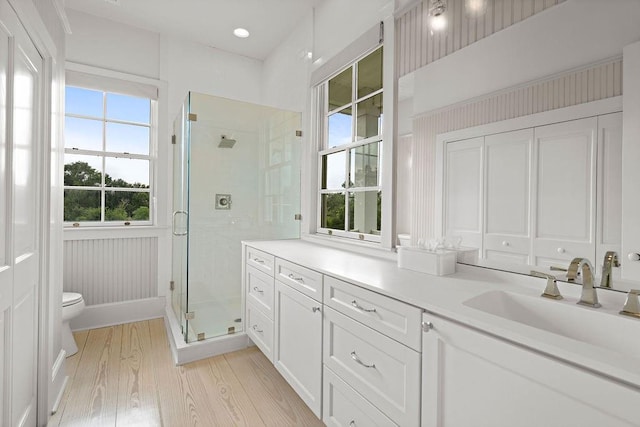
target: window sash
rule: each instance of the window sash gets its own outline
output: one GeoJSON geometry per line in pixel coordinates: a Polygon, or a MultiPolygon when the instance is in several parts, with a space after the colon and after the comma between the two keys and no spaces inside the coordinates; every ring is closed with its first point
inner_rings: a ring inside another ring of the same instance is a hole
{"type": "Polygon", "coordinates": [[[69,71],[67,71],[67,86],[99,91],[103,93],[102,117],[73,113],[65,113],[65,117],[92,120],[102,123],[102,150],[81,149],[65,146],[63,153],[73,155],[86,155],[98,157],[100,164],[101,181],[100,186],[74,186],[64,185],[63,190],[100,191],[100,221],[64,221],[65,227],[90,226],[109,227],[127,225],[154,225],[155,169],[157,126],[157,88],[152,86],[148,85],[69,71]],[[133,187],[117,187],[107,186],[105,182],[106,172],[106,161],[110,158],[121,158],[148,161],[149,167],[148,188],[133,187]],[[146,206],[149,210],[149,220],[106,220],[106,196],[110,192],[148,193],[149,202],[146,206]],[[121,124],[144,127],[149,129],[148,154],[140,154],[110,151],[106,150],[107,143],[106,130],[109,123],[121,124]],[[144,123],[126,120],[106,118],[106,97],[108,93],[112,93],[144,98],[150,100],[150,114],[149,123],[144,123]],[[90,77],[80,79],[76,78],[76,74],[90,77]]]}

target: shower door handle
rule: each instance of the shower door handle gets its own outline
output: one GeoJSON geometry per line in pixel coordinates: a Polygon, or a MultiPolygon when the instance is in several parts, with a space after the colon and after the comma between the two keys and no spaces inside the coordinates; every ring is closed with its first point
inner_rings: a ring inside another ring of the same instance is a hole
{"type": "Polygon", "coordinates": [[[186,236],[188,233],[187,229],[183,232],[176,232],[176,223],[175,223],[177,215],[182,214],[186,216],[188,216],[188,212],[183,210],[178,210],[173,212],[172,221],[172,234],[175,236],[186,236]]]}

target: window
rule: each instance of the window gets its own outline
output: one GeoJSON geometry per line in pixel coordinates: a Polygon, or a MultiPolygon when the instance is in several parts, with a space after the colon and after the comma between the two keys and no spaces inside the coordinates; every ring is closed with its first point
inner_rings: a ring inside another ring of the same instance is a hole
{"type": "Polygon", "coordinates": [[[370,241],[380,242],[382,189],[381,182],[381,164],[383,120],[383,48],[382,45],[320,85],[324,116],[324,138],[319,155],[319,233],[334,235],[370,241]]]}
{"type": "Polygon", "coordinates": [[[152,194],[154,121],[155,99],[135,94],[99,89],[99,79],[90,85],[74,85],[74,79],[67,77],[65,101],[64,210],[64,220],[67,225],[150,225],[152,216],[151,207],[152,194]]]}

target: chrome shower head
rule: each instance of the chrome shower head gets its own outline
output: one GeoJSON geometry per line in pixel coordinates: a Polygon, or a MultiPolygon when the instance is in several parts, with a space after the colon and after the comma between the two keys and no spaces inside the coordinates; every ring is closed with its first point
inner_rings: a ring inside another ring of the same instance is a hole
{"type": "Polygon", "coordinates": [[[236,140],[228,137],[225,135],[221,135],[221,139],[218,146],[220,148],[233,148],[236,142],[236,140]]]}

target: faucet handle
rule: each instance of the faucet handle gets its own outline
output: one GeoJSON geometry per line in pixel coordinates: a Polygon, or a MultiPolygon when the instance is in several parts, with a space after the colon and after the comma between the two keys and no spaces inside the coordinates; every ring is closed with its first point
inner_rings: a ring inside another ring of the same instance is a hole
{"type": "Polygon", "coordinates": [[[639,302],[640,290],[638,289],[633,289],[628,292],[626,301],[622,310],[619,314],[640,318],[640,300],[639,302]]]}
{"type": "Polygon", "coordinates": [[[545,278],[547,279],[547,283],[545,289],[541,295],[542,297],[554,299],[558,300],[563,298],[558,289],[557,284],[556,277],[552,275],[545,273],[531,270],[530,273],[531,276],[545,278]]]}

